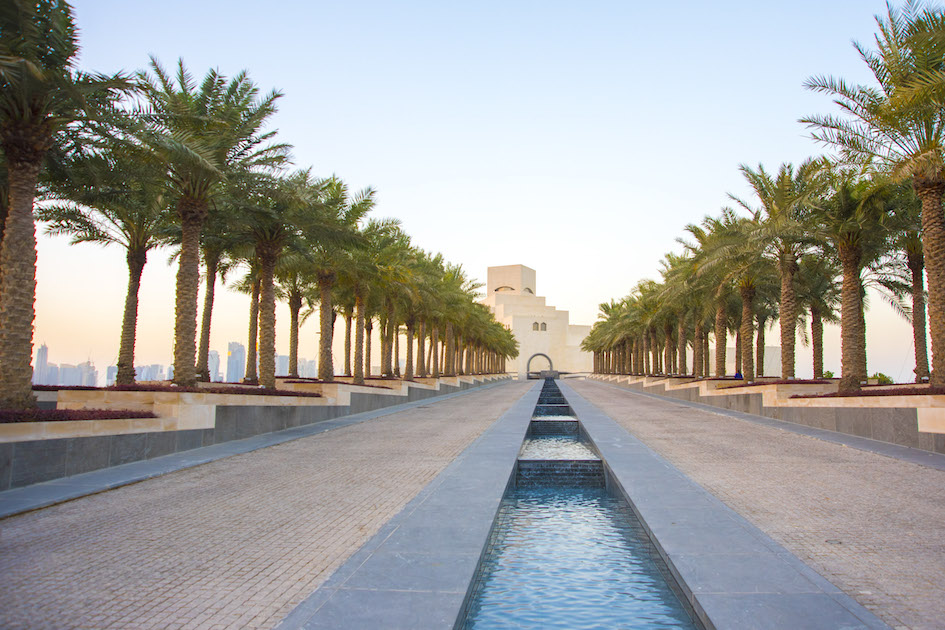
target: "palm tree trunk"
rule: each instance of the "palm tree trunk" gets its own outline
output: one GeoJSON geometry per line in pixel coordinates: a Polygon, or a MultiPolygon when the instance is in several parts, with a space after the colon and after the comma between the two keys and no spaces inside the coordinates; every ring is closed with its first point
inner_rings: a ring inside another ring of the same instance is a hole
{"type": "Polygon", "coordinates": [[[395,378],[401,378],[400,361],[400,339],[399,324],[394,324],[394,340],[393,363],[393,374],[395,378]]]}
{"type": "Polygon", "coordinates": [[[651,354],[650,349],[651,343],[649,333],[644,333],[643,350],[643,374],[647,375],[651,374],[651,363],[650,358],[651,354]]]}
{"type": "Polygon", "coordinates": [[[335,280],[334,274],[319,273],[316,278],[319,289],[319,322],[320,326],[318,378],[322,381],[327,382],[333,381],[334,373],[332,348],[333,338],[333,320],[332,291],[335,280]]]}
{"type": "Polygon", "coordinates": [[[176,292],[174,350],[174,383],[186,387],[196,387],[196,337],[197,295],[199,283],[200,236],[207,212],[208,206],[207,202],[184,196],[179,201],[177,207],[181,223],[181,245],[176,283],[176,292]]]}
{"type": "Polygon", "coordinates": [[[922,204],[922,240],[929,286],[928,313],[931,341],[932,365],[930,384],[940,386],[945,385],[945,218],[942,207],[942,198],[945,191],[945,182],[938,179],[931,180],[914,177],[913,186],[922,204]]]}
{"type": "Polygon", "coordinates": [[[365,349],[364,353],[365,357],[364,368],[364,374],[365,378],[370,378],[372,374],[371,370],[372,350],[373,317],[365,317],[365,349]]]}
{"type": "Polygon", "coordinates": [[[432,330],[431,337],[432,367],[432,376],[437,379],[440,375],[439,346],[439,330],[437,326],[434,326],[432,330]]]}
{"type": "Polygon", "coordinates": [[[266,247],[260,254],[259,334],[259,379],[262,386],[269,389],[275,389],[275,307],[274,270],[278,252],[275,248],[266,247]]]}
{"type": "Polygon", "coordinates": [[[454,363],[455,357],[455,353],[453,327],[452,322],[447,322],[445,332],[445,346],[444,353],[445,358],[444,365],[444,372],[447,376],[451,376],[455,375],[454,363]]]}
{"type": "Polygon", "coordinates": [[[823,323],[822,314],[819,308],[811,306],[811,342],[813,354],[813,379],[822,379],[824,375],[823,364],[823,323]]]}
{"type": "Polygon", "coordinates": [[[403,380],[412,381],[414,377],[413,352],[413,343],[415,322],[409,319],[406,323],[406,352],[405,367],[403,376],[403,380]]]}
{"type": "Polygon", "coordinates": [[[352,331],[352,321],[353,317],[351,313],[344,314],[345,322],[344,358],[344,373],[347,377],[352,375],[351,366],[351,345],[352,341],[351,337],[352,331]]]}
{"type": "MultiPolygon", "coordinates": [[[[796,258],[791,254],[783,254],[780,261],[780,268],[781,286],[779,311],[780,323],[781,365],[781,378],[792,380],[795,376],[795,361],[796,325],[798,314],[798,306],[794,284],[794,278],[798,268],[796,258]]],[[[759,377],[763,368],[759,363],[759,377]]]]}
{"type": "Polygon", "coordinates": [[[364,348],[365,324],[364,299],[359,290],[355,290],[355,319],[356,317],[354,348],[354,373],[353,382],[356,384],[364,384],[364,348]]]}
{"type": "Polygon", "coordinates": [[[924,382],[929,376],[926,330],[926,309],[923,274],[924,260],[922,252],[908,251],[907,256],[908,265],[911,272],[912,284],[912,321],[915,355],[915,381],[919,383],[924,382]]]}
{"type": "Polygon", "coordinates": [[[841,299],[841,377],[839,388],[842,392],[856,391],[860,390],[860,380],[857,345],[859,337],[858,332],[858,322],[860,315],[860,283],[859,278],[861,254],[858,248],[840,243],[839,250],[842,272],[841,299]]]}
{"type": "Polygon", "coordinates": [[[723,377],[726,373],[727,329],[727,309],[724,300],[719,299],[717,303],[715,319],[715,377],[723,377]]]}
{"type": "Polygon", "coordinates": [[[303,297],[300,291],[293,287],[290,293],[288,300],[290,312],[290,329],[289,352],[289,377],[294,378],[299,378],[298,367],[299,324],[299,315],[303,301],[303,297]]]}
{"type": "Polygon", "coordinates": [[[243,382],[249,384],[258,384],[257,364],[258,336],[259,317],[260,285],[259,276],[253,282],[252,288],[248,337],[247,360],[245,372],[245,376],[243,382]]]}
{"type": "Polygon", "coordinates": [[[14,159],[8,149],[6,153],[8,176],[8,211],[4,223],[4,235],[0,248],[0,409],[29,409],[37,406],[32,390],[32,350],[35,294],[36,290],[36,247],[35,224],[32,213],[38,175],[41,169],[43,150],[31,160],[14,159]]]}
{"type": "Polygon", "coordinates": [[[424,379],[427,375],[425,356],[425,331],[426,327],[424,319],[419,321],[419,329],[417,333],[417,376],[424,379]]]}
{"type": "Polygon", "coordinates": [[[205,292],[201,323],[196,370],[197,381],[210,382],[210,377],[208,364],[209,352],[211,320],[215,289],[215,283],[219,262],[219,254],[204,251],[204,261],[206,269],[205,280],[205,292]]]}
{"type": "Polygon", "coordinates": [[[710,373],[710,361],[709,332],[704,330],[702,343],[703,345],[703,376],[708,376],[710,373]]]}
{"type": "Polygon", "coordinates": [[[138,251],[128,250],[126,257],[128,267],[129,279],[122,324],[119,352],[117,366],[116,385],[129,385],[135,383],[134,357],[138,308],[138,297],[142,272],[146,263],[147,251],[138,251]]]}
{"type": "Polygon", "coordinates": [[[761,379],[764,375],[765,341],[765,326],[766,320],[759,317],[758,324],[756,348],[755,350],[756,354],[756,377],[761,379]]]}
{"type": "Polygon", "coordinates": [[[387,341],[387,353],[385,359],[386,376],[394,377],[395,349],[395,344],[397,324],[395,308],[391,305],[388,312],[387,331],[386,329],[387,341]]]}
{"type": "Polygon", "coordinates": [[[687,338],[685,322],[681,316],[677,324],[677,345],[678,365],[677,373],[681,375],[686,375],[688,372],[687,359],[687,338]]]}
{"type": "Polygon", "coordinates": [[[753,302],[755,294],[755,288],[752,286],[741,286],[739,291],[742,302],[741,335],[741,340],[744,345],[742,352],[743,375],[746,381],[753,381],[755,377],[752,352],[754,320],[753,302]]]}
{"type": "Polygon", "coordinates": [[[704,346],[703,342],[704,334],[703,330],[704,326],[701,316],[697,312],[694,329],[693,346],[693,377],[700,378],[705,375],[703,371],[704,363],[704,346]]]}
{"type": "Polygon", "coordinates": [[[464,341],[463,336],[457,333],[455,342],[456,348],[456,355],[455,362],[457,375],[463,375],[464,373],[463,365],[464,341]]]}

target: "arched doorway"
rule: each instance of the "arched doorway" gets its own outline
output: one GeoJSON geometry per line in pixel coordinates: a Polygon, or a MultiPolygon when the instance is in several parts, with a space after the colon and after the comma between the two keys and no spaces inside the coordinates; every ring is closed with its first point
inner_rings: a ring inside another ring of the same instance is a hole
{"type": "Polygon", "coordinates": [[[548,355],[541,353],[536,353],[530,357],[527,363],[526,369],[526,373],[531,373],[531,368],[532,360],[538,357],[542,357],[548,361],[548,371],[552,371],[554,370],[552,361],[548,355]]]}

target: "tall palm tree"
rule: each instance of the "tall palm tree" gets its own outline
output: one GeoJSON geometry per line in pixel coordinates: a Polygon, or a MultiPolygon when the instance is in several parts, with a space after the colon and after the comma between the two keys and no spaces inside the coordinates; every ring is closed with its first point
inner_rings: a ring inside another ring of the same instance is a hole
{"type": "Polygon", "coordinates": [[[841,391],[856,391],[866,378],[865,351],[865,332],[863,320],[863,287],[861,277],[862,270],[881,250],[881,243],[887,239],[887,231],[883,225],[891,189],[881,181],[871,180],[856,172],[838,169],[831,176],[831,193],[814,211],[820,237],[826,242],[828,256],[832,250],[839,259],[842,273],[841,302],[841,391]]]}
{"type": "Polygon", "coordinates": [[[822,143],[839,148],[845,159],[856,162],[874,160],[896,178],[910,180],[922,204],[922,241],[929,287],[928,309],[932,349],[932,384],[945,385],[945,217],[942,210],[942,200],[945,193],[945,113],[940,100],[915,90],[916,83],[942,72],[942,51],[935,38],[928,38],[929,28],[941,21],[943,13],[940,9],[925,11],[919,3],[908,3],[901,11],[889,4],[886,16],[876,16],[878,30],[875,52],[857,43],[855,48],[874,76],[876,86],[856,85],[830,77],[813,77],[806,82],[806,88],[830,95],[843,112],[843,116],[811,116],[801,120],[814,130],[813,137],[822,143]]]}
{"type": "Polygon", "coordinates": [[[135,378],[134,361],[139,287],[148,252],[160,245],[165,237],[170,205],[165,188],[164,168],[131,143],[112,141],[106,149],[87,155],[75,155],[60,171],[63,176],[49,182],[47,194],[69,201],[44,206],[36,211],[36,218],[47,223],[46,234],[70,235],[73,243],[94,243],[105,246],[115,244],[124,248],[129,280],[124,306],[117,365],[116,384],[123,385],[132,384],[135,378]]]}
{"type": "Polygon", "coordinates": [[[332,381],[334,377],[332,347],[335,312],[333,306],[332,295],[339,276],[348,260],[349,250],[360,244],[359,224],[375,205],[375,190],[367,188],[350,198],[347,185],[338,178],[333,177],[319,184],[323,197],[320,203],[326,213],[325,220],[333,226],[333,236],[327,239],[321,229],[316,235],[309,235],[309,242],[319,294],[319,305],[320,331],[318,377],[324,381],[332,381]]]}
{"type": "Polygon", "coordinates": [[[149,71],[139,73],[140,84],[146,96],[144,111],[147,128],[146,141],[154,152],[167,164],[170,184],[177,197],[177,214],[181,229],[181,243],[176,289],[174,344],[174,383],[193,387],[196,383],[196,341],[197,291],[199,283],[200,239],[212,199],[219,191],[221,183],[235,173],[265,170],[280,167],[288,160],[288,145],[272,143],[275,131],[264,131],[264,125],[276,110],[276,101],[282,94],[276,91],[260,97],[258,88],[243,71],[229,81],[215,70],[210,70],[198,86],[180,59],[176,75],[172,76],[152,56],[149,71]]]}
{"type": "Polygon", "coordinates": [[[819,253],[809,253],[801,257],[797,277],[799,305],[810,313],[811,341],[813,360],[813,377],[818,380],[824,377],[823,354],[823,337],[824,323],[839,323],[840,319],[837,313],[841,300],[841,289],[837,279],[840,275],[839,263],[832,257],[825,256],[819,253]]]}
{"type": "Polygon", "coordinates": [[[753,237],[762,241],[777,264],[780,277],[780,297],[779,301],[781,358],[781,378],[795,378],[795,348],[798,307],[794,283],[794,277],[798,269],[798,259],[811,245],[807,236],[809,228],[805,221],[807,202],[818,193],[822,185],[818,174],[821,168],[821,161],[807,160],[796,169],[789,163],[782,164],[775,175],[769,174],[761,164],[756,170],[743,164],[739,168],[760,203],[760,207],[756,209],[747,201],[732,197],[739,205],[760,217],[757,233],[753,237]]]}
{"type": "Polygon", "coordinates": [[[6,163],[8,194],[5,210],[3,238],[0,248],[0,408],[29,408],[36,405],[32,392],[32,337],[35,314],[36,243],[33,207],[37,183],[44,159],[68,126],[92,123],[107,111],[103,106],[131,85],[123,75],[109,76],[81,73],[72,69],[78,46],[72,11],[68,3],[56,0],[7,0],[0,11],[0,144],[6,163]]]}

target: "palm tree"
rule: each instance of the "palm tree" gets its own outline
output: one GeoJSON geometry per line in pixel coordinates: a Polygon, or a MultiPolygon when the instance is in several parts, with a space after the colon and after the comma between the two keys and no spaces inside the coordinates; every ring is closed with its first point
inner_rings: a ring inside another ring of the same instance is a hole
{"type": "Polygon", "coordinates": [[[399,223],[396,219],[370,220],[361,232],[365,246],[351,249],[348,253],[348,259],[340,271],[340,280],[352,288],[355,299],[356,322],[354,360],[354,384],[363,384],[365,377],[364,362],[370,363],[370,354],[365,358],[364,340],[366,324],[373,315],[369,302],[372,284],[376,283],[383,273],[379,261],[383,256],[383,249],[398,238],[395,233],[399,232],[399,223]]]}
{"type": "Polygon", "coordinates": [[[301,320],[300,315],[305,296],[311,292],[315,284],[314,277],[311,273],[311,263],[304,254],[294,253],[282,258],[276,270],[277,295],[288,303],[290,315],[289,354],[289,369],[288,376],[292,378],[299,378],[298,365],[299,331],[301,320]]]}
{"type": "Polygon", "coordinates": [[[945,112],[939,99],[915,92],[917,83],[940,74],[942,69],[942,53],[937,38],[928,38],[928,33],[942,17],[942,10],[923,11],[919,3],[908,3],[901,12],[889,4],[886,17],[877,16],[876,52],[857,44],[855,48],[874,76],[877,86],[855,85],[830,77],[813,77],[806,82],[806,88],[831,95],[845,116],[812,116],[801,120],[814,129],[813,138],[840,149],[845,159],[855,162],[873,160],[896,178],[910,180],[922,205],[922,241],[929,287],[928,309],[932,347],[932,385],[945,385],[945,217],[942,210],[942,199],[945,192],[945,112]]]}
{"type": "Polygon", "coordinates": [[[265,170],[282,166],[287,161],[288,147],[282,144],[269,144],[276,132],[263,132],[264,124],[276,110],[275,104],[281,93],[274,91],[260,98],[258,89],[244,71],[229,81],[215,70],[209,71],[200,85],[195,82],[181,60],[173,77],[152,57],[149,72],[139,73],[140,84],[146,96],[145,119],[148,123],[146,140],[153,151],[168,165],[170,186],[177,196],[177,214],[181,228],[181,244],[176,289],[174,348],[174,383],[193,387],[196,383],[196,341],[197,291],[199,283],[200,239],[212,199],[219,191],[220,184],[235,173],[265,170]]]}
{"type": "Polygon", "coordinates": [[[819,190],[821,186],[818,175],[821,165],[819,161],[807,160],[796,169],[789,162],[780,166],[776,175],[772,176],[760,164],[756,170],[742,164],[740,170],[760,203],[760,208],[755,209],[746,201],[732,197],[739,205],[761,218],[757,232],[753,237],[764,243],[778,266],[780,277],[780,307],[781,378],[795,378],[795,348],[798,307],[794,283],[794,277],[798,268],[798,259],[810,245],[807,235],[809,230],[805,222],[805,205],[819,190]]]}
{"type": "Polygon", "coordinates": [[[75,72],[73,66],[78,47],[71,7],[66,2],[50,0],[8,0],[0,12],[0,145],[6,161],[8,192],[0,256],[0,408],[29,408],[36,405],[32,392],[32,337],[34,321],[36,246],[33,206],[38,178],[45,158],[69,125],[91,123],[108,109],[102,107],[131,86],[123,75],[108,76],[75,72]]]}
{"type": "Polygon", "coordinates": [[[822,379],[824,374],[823,361],[823,323],[839,323],[840,319],[837,313],[841,300],[841,290],[837,280],[840,275],[840,270],[834,257],[828,257],[820,253],[809,253],[801,257],[797,274],[798,298],[800,307],[810,313],[811,323],[811,343],[813,358],[813,378],[822,379]]]}
{"type": "Polygon", "coordinates": [[[45,233],[55,235],[66,234],[72,236],[72,244],[88,242],[106,246],[116,244],[125,248],[129,279],[124,308],[117,365],[116,384],[123,385],[134,383],[134,355],[140,281],[149,251],[159,246],[165,236],[170,206],[165,189],[164,168],[131,144],[114,141],[105,150],[86,155],[75,155],[61,170],[63,177],[50,182],[47,193],[69,201],[46,206],[37,210],[36,218],[48,223],[45,233]]]}
{"type": "Polygon", "coordinates": [[[871,180],[856,172],[838,170],[831,174],[831,193],[814,211],[820,237],[827,245],[827,256],[832,250],[839,259],[842,275],[841,300],[841,391],[856,391],[866,378],[865,331],[863,320],[863,300],[864,289],[861,278],[863,268],[880,254],[888,233],[883,225],[891,189],[881,181],[871,180]]]}
{"type": "Polygon", "coordinates": [[[318,377],[327,382],[334,379],[332,348],[334,321],[332,294],[341,271],[348,260],[349,249],[360,244],[359,224],[375,205],[375,191],[368,187],[350,199],[347,185],[339,179],[333,177],[319,184],[322,190],[323,199],[320,203],[326,213],[325,219],[333,228],[333,236],[327,239],[322,230],[316,235],[309,235],[309,242],[319,294],[320,335],[318,377]]]}

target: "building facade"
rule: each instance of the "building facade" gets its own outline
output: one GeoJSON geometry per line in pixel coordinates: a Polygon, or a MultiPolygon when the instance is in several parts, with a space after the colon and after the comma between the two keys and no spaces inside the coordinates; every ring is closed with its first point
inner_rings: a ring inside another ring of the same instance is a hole
{"type": "Polygon", "coordinates": [[[519,357],[507,362],[507,370],[518,374],[523,379],[528,371],[535,372],[552,369],[562,372],[591,372],[593,364],[592,354],[581,350],[580,344],[590,331],[591,325],[570,325],[568,312],[546,304],[545,298],[536,295],[536,271],[523,265],[488,267],[487,282],[487,293],[483,301],[492,311],[496,319],[513,333],[519,344],[519,357]]]}

